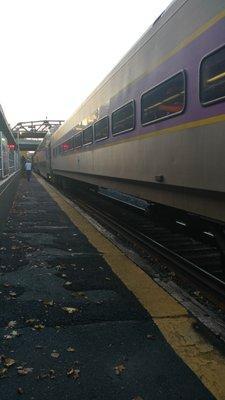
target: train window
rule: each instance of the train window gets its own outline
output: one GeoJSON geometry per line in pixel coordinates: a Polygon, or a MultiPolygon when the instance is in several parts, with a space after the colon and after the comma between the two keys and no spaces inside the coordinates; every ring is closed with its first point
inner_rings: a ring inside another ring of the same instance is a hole
{"type": "Polygon", "coordinates": [[[87,128],[83,131],[83,145],[87,145],[93,143],[93,127],[91,126],[87,128]]]}
{"type": "Polygon", "coordinates": [[[94,137],[96,141],[108,138],[109,136],[109,119],[108,117],[104,117],[104,118],[97,122],[94,126],[94,137]]]}
{"type": "Polygon", "coordinates": [[[163,82],[142,95],[141,102],[141,119],[142,125],[145,125],[174,116],[182,113],[185,107],[185,74],[183,71],[163,82]]]}
{"type": "Polygon", "coordinates": [[[204,58],[201,63],[200,70],[200,100],[203,105],[209,105],[212,103],[223,100],[225,99],[225,47],[224,47],[211,54],[204,58]]]}
{"type": "Polygon", "coordinates": [[[81,147],[82,145],[82,133],[80,133],[74,136],[74,147],[77,148],[81,147]]]}
{"type": "Polygon", "coordinates": [[[73,149],[73,139],[70,139],[68,140],[62,144],[62,151],[65,152],[69,151],[73,149]]]}
{"type": "Polygon", "coordinates": [[[112,115],[112,131],[113,135],[126,132],[134,129],[135,123],[135,103],[136,102],[132,101],[115,111],[112,115]]]}

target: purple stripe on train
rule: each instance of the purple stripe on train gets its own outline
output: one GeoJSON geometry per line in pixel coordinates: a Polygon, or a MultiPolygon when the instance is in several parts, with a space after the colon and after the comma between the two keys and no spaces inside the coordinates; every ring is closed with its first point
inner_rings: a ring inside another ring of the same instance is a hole
{"type": "MultiPolygon", "coordinates": [[[[225,113],[225,103],[223,102],[206,107],[202,106],[199,100],[199,69],[201,61],[206,55],[225,44],[225,20],[224,18],[209,29],[183,49],[164,63],[159,66],[147,76],[144,77],[130,86],[128,90],[125,89],[115,96],[111,104],[110,114],[119,107],[132,99],[136,100],[136,129],[130,132],[124,134],[120,134],[114,137],[110,136],[109,140],[104,140],[94,144],[94,146],[100,146],[107,142],[116,141],[126,137],[132,137],[142,133],[152,132],[175,126],[196,120],[211,117],[225,113]],[[187,78],[187,98],[186,108],[183,114],[142,127],[141,124],[141,104],[140,100],[143,93],[172,76],[181,70],[185,70],[187,78]]],[[[68,133],[63,137],[63,141],[72,136],[68,133]]],[[[86,146],[84,151],[89,149],[86,146]]]]}
{"type": "MultiPolygon", "coordinates": [[[[195,40],[189,45],[174,56],[161,65],[148,76],[143,78],[132,87],[131,97],[135,98],[137,105],[137,129],[131,133],[127,133],[126,136],[132,136],[138,133],[150,132],[167,128],[196,120],[211,117],[225,113],[225,104],[222,102],[206,107],[202,106],[199,100],[199,69],[201,61],[206,55],[225,44],[225,22],[223,18],[222,20],[195,40]],[[154,123],[144,127],[141,126],[140,98],[142,93],[155,86],[166,79],[183,69],[186,71],[187,79],[187,105],[184,113],[178,116],[154,123]]],[[[115,104],[115,108],[119,107],[121,103],[115,104]]]]}

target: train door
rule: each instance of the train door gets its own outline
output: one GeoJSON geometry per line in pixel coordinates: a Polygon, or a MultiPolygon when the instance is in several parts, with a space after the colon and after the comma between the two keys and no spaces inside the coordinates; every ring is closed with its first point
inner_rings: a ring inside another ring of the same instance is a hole
{"type": "Polygon", "coordinates": [[[46,164],[47,169],[46,167],[47,171],[47,176],[50,176],[51,174],[51,144],[49,143],[47,147],[47,157],[46,161],[47,165],[46,164]]]}

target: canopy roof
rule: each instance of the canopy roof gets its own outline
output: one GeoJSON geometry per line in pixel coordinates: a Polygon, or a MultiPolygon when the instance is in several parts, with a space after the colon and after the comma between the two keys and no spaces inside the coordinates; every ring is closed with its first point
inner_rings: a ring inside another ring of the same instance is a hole
{"type": "Polygon", "coordinates": [[[7,121],[4,113],[3,110],[2,106],[0,104],[0,130],[7,139],[9,144],[15,144],[16,146],[16,142],[10,127],[7,121]]]}

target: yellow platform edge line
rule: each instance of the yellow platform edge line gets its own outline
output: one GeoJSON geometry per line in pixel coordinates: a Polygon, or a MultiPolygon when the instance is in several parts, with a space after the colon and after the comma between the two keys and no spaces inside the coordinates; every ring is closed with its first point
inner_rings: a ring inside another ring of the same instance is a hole
{"type": "MultiPolygon", "coordinates": [[[[196,375],[210,392],[219,400],[225,400],[225,359],[221,353],[213,346],[198,332],[193,328],[197,321],[188,314],[187,310],[158,285],[142,270],[102,234],[82,215],[78,212],[72,202],[65,197],[61,193],[35,174],[36,178],[71,221],[87,238],[92,245],[100,252],[113,271],[123,283],[135,296],[151,316],[165,338],[170,345],[177,354],[196,375]]],[[[192,398],[190,387],[190,399],[192,398]]]]}

